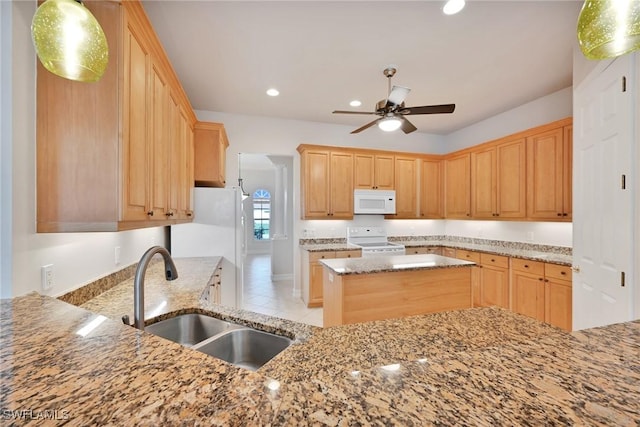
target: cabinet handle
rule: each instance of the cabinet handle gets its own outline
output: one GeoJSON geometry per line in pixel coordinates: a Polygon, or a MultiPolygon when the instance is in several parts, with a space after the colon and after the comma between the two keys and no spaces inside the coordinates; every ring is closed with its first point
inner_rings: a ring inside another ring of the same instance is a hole
{"type": "Polygon", "coordinates": [[[170,217],[174,215],[175,214],[171,211],[172,212],[167,212],[166,215],[168,217],[170,217]]]}
{"type": "Polygon", "coordinates": [[[543,278],[539,278],[539,281],[543,281],[544,279],[543,278]]]}
{"type": "Polygon", "coordinates": [[[560,275],[561,274],[562,275],[566,275],[566,272],[565,271],[561,271],[560,275]]]}
{"type": "Polygon", "coordinates": [[[494,262],[495,262],[495,259],[492,259],[489,261],[494,262]]]}
{"type": "Polygon", "coordinates": [[[187,211],[187,216],[190,217],[194,214],[193,213],[189,211],[188,213],[187,211]]]}
{"type": "Polygon", "coordinates": [[[562,216],[562,213],[557,213],[557,216],[562,216]]]}
{"type": "Polygon", "coordinates": [[[568,214],[567,213],[563,213],[562,216],[568,216],[568,214]]]}
{"type": "Polygon", "coordinates": [[[525,264],[524,267],[525,268],[529,268],[529,265],[525,264]]]}
{"type": "Polygon", "coordinates": [[[152,210],[150,211],[148,211],[147,214],[148,216],[152,216],[154,215],[154,211],[152,210]]]}

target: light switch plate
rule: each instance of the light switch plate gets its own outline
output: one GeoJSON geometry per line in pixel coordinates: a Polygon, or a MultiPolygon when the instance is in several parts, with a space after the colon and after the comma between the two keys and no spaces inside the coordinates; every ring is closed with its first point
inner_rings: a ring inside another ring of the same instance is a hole
{"type": "Polygon", "coordinates": [[[53,264],[49,264],[41,267],[41,285],[43,291],[47,291],[53,288],[54,284],[54,275],[53,264]]]}

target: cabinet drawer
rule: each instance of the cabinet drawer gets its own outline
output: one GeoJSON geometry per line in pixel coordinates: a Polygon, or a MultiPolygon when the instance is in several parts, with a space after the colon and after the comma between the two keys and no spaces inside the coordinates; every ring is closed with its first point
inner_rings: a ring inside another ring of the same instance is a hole
{"type": "Polygon", "coordinates": [[[554,264],[546,263],[545,266],[545,276],[548,278],[552,278],[567,281],[572,281],[572,274],[570,266],[566,266],[554,264]]]}
{"type": "Polygon", "coordinates": [[[336,258],[336,252],[334,251],[323,251],[321,252],[310,252],[309,255],[309,261],[311,262],[315,262],[321,259],[329,259],[336,258]]]}
{"type": "Polygon", "coordinates": [[[336,251],[335,254],[335,258],[357,258],[361,257],[361,250],[342,250],[340,251],[336,251]]]}
{"type": "Polygon", "coordinates": [[[456,250],[452,248],[442,248],[442,252],[443,256],[448,257],[455,258],[456,256],[456,250]]]}
{"type": "Polygon", "coordinates": [[[442,251],[440,247],[407,247],[406,249],[406,253],[407,255],[414,254],[434,254],[441,255],[442,251]]]}
{"type": "Polygon", "coordinates": [[[461,249],[457,249],[456,252],[456,258],[474,262],[476,263],[480,263],[481,258],[480,253],[461,249]]]}
{"type": "Polygon", "coordinates": [[[512,258],[511,261],[511,266],[513,270],[525,272],[542,276],[544,276],[545,272],[545,267],[543,262],[527,260],[522,259],[512,258]]]}
{"type": "Polygon", "coordinates": [[[494,266],[502,268],[509,268],[509,258],[505,256],[496,255],[487,253],[480,253],[480,261],[481,265],[486,266],[494,266]]]}

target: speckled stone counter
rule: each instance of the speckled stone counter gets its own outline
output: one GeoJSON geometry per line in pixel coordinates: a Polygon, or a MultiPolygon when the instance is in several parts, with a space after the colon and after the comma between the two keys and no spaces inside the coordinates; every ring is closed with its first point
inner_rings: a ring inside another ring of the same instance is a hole
{"type": "MultiPolygon", "coordinates": [[[[495,241],[483,239],[475,239],[450,236],[397,236],[389,237],[389,241],[403,244],[407,248],[434,247],[444,247],[491,253],[511,257],[545,262],[568,266],[572,264],[571,248],[532,244],[517,242],[495,241]]],[[[356,246],[347,244],[345,238],[337,238],[333,239],[308,239],[301,241],[300,248],[310,252],[315,252],[333,250],[345,250],[360,249],[356,246]]]]}
{"type": "Polygon", "coordinates": [[[96,318],[96,314],[52,298],[34,293],[11,300],[0,300],[0,424],[7,425],[211,425],[233,426],[374,425],[424,426],[429,425],[588,425],[637,426],[640,418],[640,321],[568,334],[534,320],[495,308],[482,308],[312,330],[307,340],[284,351],[257,373],[244,370],[107,318],[87,336],[78,335],[78,330],[96,318]],[[55,415],[60,419],[46,423],[36,418],[55,415]]]}
{"type": "Polygon", "coordinates": [[[378,256],[358,258],[323,259],[318,261],[338,275],[359,274],[423,270],[430,270],[444,268],[470,267],[476,263],[430,254],[423,255],[400,255],[378,256]]]}

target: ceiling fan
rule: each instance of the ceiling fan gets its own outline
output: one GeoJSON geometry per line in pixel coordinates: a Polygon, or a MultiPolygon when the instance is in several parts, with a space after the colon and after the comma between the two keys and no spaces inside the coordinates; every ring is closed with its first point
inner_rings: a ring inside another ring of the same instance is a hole
{"type": "Polygon", "coordinates": [[[396,67],[391,65],[383,70],[383,74],[388,78],[388,94],[387,98],[380,101],[376,104],[376,108],[374,112],[365,112],[336,110],[332,112],[335,114],[373,114],[381,117],[351,132],[353,134],[358,133],[376,124],[384,131],[393,131],[401,128],[406,135],[418,129],[404,117],[408,115],[429,114],[440,114],[453,113],[455,109],[455,104],[434,105],[414,107],[406,107],[404,101],[410,90],[409,88],[395,85],[391,88],[391,79],[397,71],[396,67]]]}

